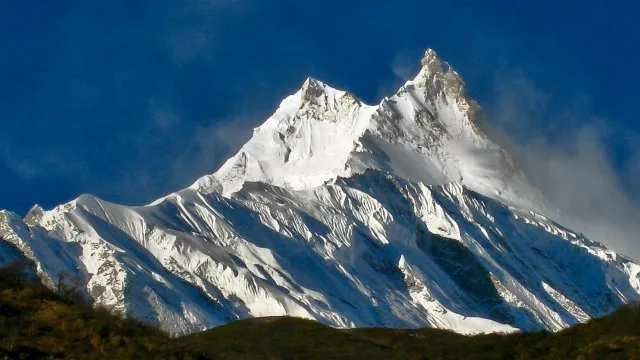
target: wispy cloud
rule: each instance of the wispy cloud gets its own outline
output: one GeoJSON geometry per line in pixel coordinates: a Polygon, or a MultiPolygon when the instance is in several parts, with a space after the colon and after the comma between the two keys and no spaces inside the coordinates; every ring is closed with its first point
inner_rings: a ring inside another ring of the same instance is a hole
{"type": "Polygon", "coordinates": [[[173,174],[173,182],[183,185],[185,180],[192,182],[201,176],[212,173],[220,167],[224,161],[235,153],[251,136],[252,128],[260,122],[262,118],[246,115],[216,121],[209,124],[196,127],[182,150],[175,158],[171,167],[173,174]]]}
{"type": "Polygon", "coordinates": [[[640,190],[629,186],[629,179],[637,178],[640,173],[640,146],[638,142],[628,141],[638,136],[634,134],[621,135],[611,121],[592,115],[583,100],[585,96],[578,96],[577,105],[568,104],[566,108],[558,110],[549,108],[551,95],[543,92],[522,74],[502,76],[496,79],[497,101],[488,108],[491,124],[486,124],[489,133],[506,147],[535,186],[539,188],[552,204],[560,210],[559,214],[550,214],[565,225],[630,256],[640,259],[640,207],[637,201],[640,190]],[[625,166],[618,167],[608,145],[615,136],[626,143],[626,149],[629,155],[625,166]]]}
{"type": "Polygon", "coordinates": [[[0,141],[0,161],[6,169],[24,180],[29,180],[50,179],[61,174],[76,171],[81,168],[81,164],[78,158],[66,155],[59,152],[54,149],[48,149],[48,151],[35,151],[37,150],[12,145],[7,141],[0,141]]]}
{"type": "Polygon", "coordinates": [[[168,40],[168,45],[172,52],[174,62],[179,65],[181,65],[195,59],[200,58],[207,60],[214,56],[215,46],[215,36],[213,32],[196,31],[192,32],[188,31],[182,31],[170,36],[168,40]]]}
{"type": "Polygon", "coordinates": [[[24,179],[32,179],[36,178],[40,176],[42,172],[41,168],[35,164],[33,160],[23,154],[18,154],[13,150],[6,148],[2,152],[2,158],[4,166],[10,171],[14,174],[19,176],[24,179]]]}
{"type": "Polygon", "coordinates": [[[419,69],[420,59],[416,59],[416,58],[403,53],[396,55],[391,64],[390,67],[395,76],[405,81],[414,78],[419,69]]]}
{"type": "Polygon", "coordinates": [[[393,95],[405,82],[414,78],[420,69],[420,59],[415,56],[411,56],[408,52],[400,52],[394,56],[389,65],[392,76],[386,79],[381,79],[376,90],[376,100],[380,100],[385,97],[393,95]]]}

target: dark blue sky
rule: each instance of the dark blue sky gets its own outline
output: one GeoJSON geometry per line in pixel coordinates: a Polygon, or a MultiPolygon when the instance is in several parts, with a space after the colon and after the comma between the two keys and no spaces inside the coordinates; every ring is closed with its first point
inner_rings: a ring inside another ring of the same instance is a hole
{"type": "Polygon", "coordinates": [[[393,1],[245,1],[241,0],[55,1],[24,2],[4,0],[0,4],[0,207],[23,213],[36,201],[47,208],[86,193],[125,204],[142,204],[193,182],[197,177],[214,171],[256,126],[269,116],[282,98],[296,90],[308,75],[349,90],[371,104],[394,92],[408,76],[416,72],[423,50],[431,46],[460,72],[473,95],[501,127],[520,140],[540,137],[544,143],[574,152],[575,139],[587,127],[595,136],[600,154],[627,192],[638,179],[637,152],[640,45],[639,6],[626,2],[539,1],[533,2],[505,1],[393,1]]]}

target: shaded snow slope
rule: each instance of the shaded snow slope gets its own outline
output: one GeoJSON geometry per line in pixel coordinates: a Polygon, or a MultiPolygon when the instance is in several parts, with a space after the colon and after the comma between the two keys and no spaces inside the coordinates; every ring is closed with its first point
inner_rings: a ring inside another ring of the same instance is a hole
{"type": "Polygon", "coordinates": [[[154,323],[177,335],[198,331],[237,319],[260,316],[288,315],[314,319],[336,327],[373,326],[412,327],[430,326],[466,333],[536,329],[556,330],[608,313],[624,302],[640,299],[640,265],[527,209],[540,208],[545,203],[513,164],[507,154],[487,137],[477,125],[479,106],[468,98],[459,75],[429,49],[419,75],[377,106],[365,105],[353,95],[308,78],[300,91],[284,100],[274,115],[254,131],[253,138],[215,173],[198,179],[191,187],[164,197],[149,205],[137,207],[117,205],[86,195],[48,211],[35,206],[24,219],[8,211],[0,211],[0,265],[23,256],[33,261],[41,278],[52,287],[63,275],[68,286],[80,288],[90,300],[118,312],[154,323]]]}

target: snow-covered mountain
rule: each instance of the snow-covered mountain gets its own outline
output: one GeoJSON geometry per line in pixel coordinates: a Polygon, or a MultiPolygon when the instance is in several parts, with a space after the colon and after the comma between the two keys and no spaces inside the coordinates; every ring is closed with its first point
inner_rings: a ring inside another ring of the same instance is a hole
{"type": "Polygon", "coordinates": [[[422,61],[423,68],[413,81],[409,81],[393,96],[385,99],[377,106],[366,105],[349,93],[334,89],[318,80],[307,78],[299,92],[286,98],[275,113],[262,125],[254,130],[254,135],[235,156],[228,160],[216,174],[199,179],[191,188],[203,193],[217,192],[227,197],[241,188],[246,181],[262,182],[292,190],[310,189],[331,182],[337,177],[349,177],[373,169],[398,175],[403,178],[435,185],[457,182],[474,189],[509,202],[530,205],[540,203],[540,197],[511,163],[509,156],[498,146],[488,139],[478,125],[479,106],[467,96],[464,84],[458,74],[446,63],[440,60],[432,49],[427,51],[422,61]]]}
{"type": "Polygon", "coordinates": [[[530,210],[547,206],[539,192],[530,185],[506,152],[486,136],[479,125],[480,107],[467,96],[461,77],[431,50],[426,52],[419,75],[377,106],[364,104],[353,95],[308,78],[299,91],[285,99],[272,117],[254,131],[253,137],[214,174],[202,177],[190,187],[164,197],[146,206],[133,207],[114,204],[86,195],[48,211],[36,206],[24,218],[7,211],[0,212],[0,264],[23,256],[33,261],[42,279],[53,286],[63,275],[63,282],[79,288],[98,305],[157,324],[176,334],[194,332],[241,318],[272,315],[302,316],[340,327],[367,326],[415,327],[430,326],[466,333],[541,328],[556,330],[605,314],[627,301],[640,300],[640,265],[530,210]]]}

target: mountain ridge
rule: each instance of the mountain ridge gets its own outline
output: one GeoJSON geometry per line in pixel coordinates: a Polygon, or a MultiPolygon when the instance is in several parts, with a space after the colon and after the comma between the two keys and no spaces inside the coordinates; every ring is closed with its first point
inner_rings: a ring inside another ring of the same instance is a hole
{"type": "Polygon", "coordinates": [[[386,97],[377,105],[366,105],[346,91],[335,89],[318,80],[308,78],[299,91],[283,100],[276,112],[263,124],[254,130],[254,136],[214,174],[203,176],[190,187],[202,192],[218,191],[227,196],[240,188],[243,181],[259,181],[294,190],[301,190],[320,185],[339,176],[347,177],[372,168],[395,173],[412,180],[438,184],[461,182],[474,189],[503,201],[541,210],[548,208],[542,197],[528,182],[523,174],[517,171],[509,155],[483,132],[476,118],[480,110],[479,105],[468,96],[464,82],[451,66],[440,59],[432,49],[428,49],[422,60],[422,68],[414,80],[407,81],[392,97],[386,97]]]}
{"type": "Polygon", "coordinates": [[[431,49],[426,51],[421,72],[378,106],[364,104],[353,95],[308,77],[299,91],[285,98],[276,112],[254,131],[254,136],[214,174],[204,176],[190,186],[143,206],[122,206],[85,194],[48,212],[36,205],[23,219],[13,213],[0,210],[0,236],[21,251],[3,260],[23,256],[35,262],[38,274],[50,287],[62,281],[79,288],[86,298],[117,313],[149,321],[175,334],[196,332],[237,319],[262,316],[287,315],[314,319],[335,327],[389,326],[394,327],[435,327],[467,333],[545,329],[556,330],[606,314],[625,302],[640,300],[640,265],[532,211],[546,206],[543,198],[528,182],[506,152],[484,134],[476,122],[480,106],[468,97],[461,77],[431,49]]]}

